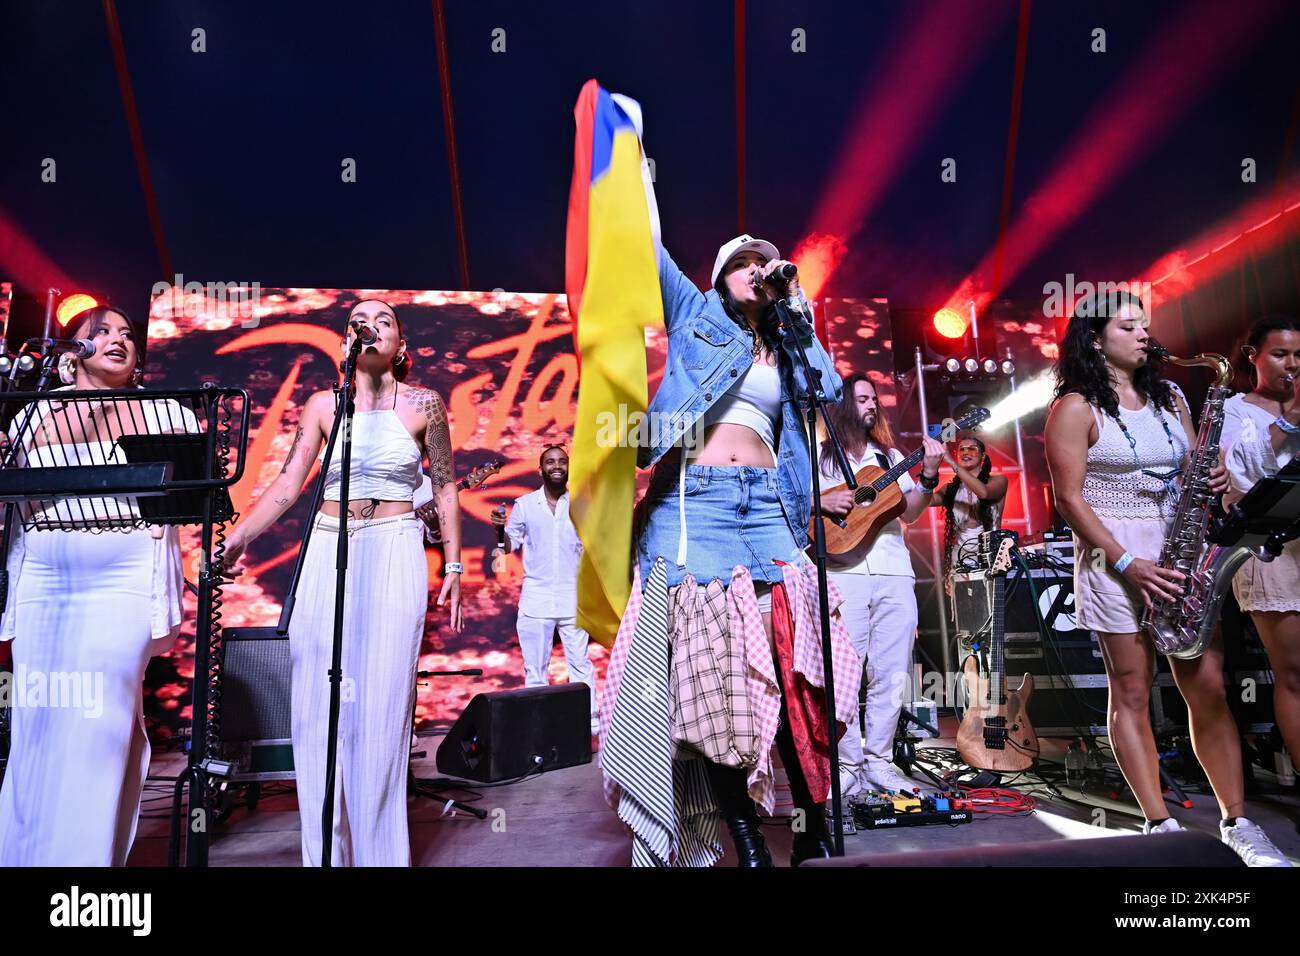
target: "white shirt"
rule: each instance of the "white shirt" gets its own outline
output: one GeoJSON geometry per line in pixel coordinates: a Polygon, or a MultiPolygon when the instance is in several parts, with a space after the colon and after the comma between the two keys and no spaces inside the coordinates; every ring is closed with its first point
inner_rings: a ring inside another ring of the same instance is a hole
{"type": "Polygon", "coordinates": [[[505,529],[510,548],[523,550],[524,577],[518,610],[524,615],[541,618],[571,618],[576,616],[576,583],[579,560],[584,548],[569,517],[569,495],[567,491],[559,498],[553,513],[547,502],[544,488],[516,499],[505,529]]]}
{"type": "Polygon", "coordinates": [[[1274,474],[1300,453],[1300,435],[1287,435],[1280,448],[1275,451],[1272,446],[1271,424],[1279,417],[1276,413],[1245,401],[1245,394],[1236,394],[1224,402],[1224,419],[1220,443],[1233,486],[1225,496],[1225,502],[1231,504],[1240,498],[1265,476],[1274,474]]]}
{"type": "MultiPolygon", "coordinates": [[[[861,544],[846,554],[828,556],[828,568],[837,572],[915,577],[910,555],[903,534],[902,519],[894,519],[884,526],[870,545],[861,544]]],[[[882,450],[873,442],[869,442],[861,459],[849,456],[849,465],[855,473],[867,465],[880,465],[877,456],[882,450]]],[[[821,469],[823,491],[843,484],[843,478],[832,461],[831,470],[821,469]]],[[[896,484],[905,495],[915,487],[915,483],[908,473],[903,473],[896,484]]],[[[890,449],[887,457],[891,467],[906,457],[896,449],[890,449]]]]}

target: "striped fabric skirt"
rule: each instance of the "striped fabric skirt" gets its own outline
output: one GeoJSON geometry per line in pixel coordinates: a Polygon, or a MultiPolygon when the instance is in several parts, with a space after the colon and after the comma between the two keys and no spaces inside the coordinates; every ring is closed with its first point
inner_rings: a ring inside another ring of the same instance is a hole
{"type": "MultiPolygon", "coordinates": [[[[410,850],[407,819],[407,779],[417,664],[428,602],[428,572],[422,540],[422,522],[412,514],[362,521],[350,520],[347,588],[345,592],[341,700],[335,780],[335,804],[332,865],[410,866],[410,850]]],[[[325,779],[336,576],[337,518],[317,514],[289,631],[292,664],[291,717],[304,866],[320,864],[325,779]]]]}

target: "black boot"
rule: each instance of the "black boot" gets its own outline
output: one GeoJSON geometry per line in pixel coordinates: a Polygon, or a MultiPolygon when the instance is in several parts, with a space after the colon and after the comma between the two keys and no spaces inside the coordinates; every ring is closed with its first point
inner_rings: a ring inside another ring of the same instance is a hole
{"type": "Polygon", "coordinates": [[[748,795],[745,771],[728,767],[706,759],[705,763],[710,784],[720,809],[721,815],[729,830],[737,853],[739,867],[773,867],[773,862],[761,832],[761,825],[753,803],[748,795]]]}
{"type": "Polygon", "coordinates": [[[804,813],[804,828],[802,832],[796,832],[793,840],[790,866],[796,867],[806,860],[816,858],[828,858],[833,856],[833,842],[827,827],[824,803],[814,803],[803,773],[789,724],[788,714],[783,703],[776,742],[790,785],[792,800],[796,807],[804,813]]]}

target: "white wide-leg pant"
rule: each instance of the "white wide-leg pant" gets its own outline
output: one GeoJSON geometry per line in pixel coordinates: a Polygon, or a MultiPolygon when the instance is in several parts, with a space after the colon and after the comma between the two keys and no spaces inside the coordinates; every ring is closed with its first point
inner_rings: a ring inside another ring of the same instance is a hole
{"type": "MultiPolygon", "coordinates": [[[[428,574],[419,519],[412,514],[366,521],[349,521],[349,551],[343,639],[341,702],[335,782],[335,817],[331,864],[337,866],[409,866],[411,858],[407,818],[407,773],[411,743],[412,696],[428,601],[428,574]]],[[[338,530],[338,519],[317,515],[289,632],[292,665],[291,718],[304,866],[320,865],[327,745],[338,530]]]]}
{"type": "Polygon", "coordinates": [[[124,866],[135,835],[141,796],[150,756],[142,714],[142,682],[150,655],[154,541],[148,530],[123,533],[36,531],[25,533],[25,558],[10,602],[16,602],[17,621],[13,647],[14,678],[6,703],[13,704],[11,750],[0,797],[0,866],[124,866]]]}
{"type": "Polygon", "coordinates": [[[525,686],[545,686],[548,682],[548,669],[554,635],[557,629],[560,635],[570,683],[586,683],[590,691],[590,712],[594,719],[598,710],[593,666],[588,653],[589,637],[585,630],[577,626],[575,617],[559,618],[541,618],[528,616],[521,612],[517,618],[517,628],[525,669],[525,686]]]}
{"type": "Polygon", "coordinates": [[[840,610],[856,651],[866,664],[866,688],[865,732],[861,738],[853,726],[841,739],[839,744],[840,762],[846,768],[869,769],[892,762],[895,731],[909,684],[918,614],[914,578],[901,575],[876,575],[832,572],[828,576],[839,587],[844,599],[840,610]]]}

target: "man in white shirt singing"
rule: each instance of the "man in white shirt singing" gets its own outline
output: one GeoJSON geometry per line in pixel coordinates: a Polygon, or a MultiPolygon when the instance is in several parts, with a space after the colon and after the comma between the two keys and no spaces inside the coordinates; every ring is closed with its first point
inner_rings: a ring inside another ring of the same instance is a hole
{"type": "Polygon", "coordinates": [[[588,654],[588,634],[576,624],[576,579],[583,546],[569,517],[569,496],[567,490],[569,458],[562,446],[550,445],[542,452],[539,471],[543,483],[541,489],[516,499],[508,520],[503,510],[493,511],[492,524],[505,530],[505,550],[522,549],[524,572],[517,622],[517,628],[525,669],[525,686],[545,686],[548,682],[548,666],[557,629],[562,642],[570,682],[586,684],[590,690],[592,729],[597,729],[597,701],[593,667],[588,654]]]}
{"type": "MultiPolygon", "coordinates": [[[[828,556],[828,575],[844,596],[841,614],[857,651],[867,664],[865,730],[862,736],[854,726],[840,740],[841,784],[845,797],[863,789],[898,791],[918,786],[898,774],[892,766],[895,733],[908,683],[918,617],[914,573],[901,522],[914,522],[931,503],[944,450],[939,442],[925,436],[923,467],[919,485],[905,472],[897,482],[907,501],[904,513],[881,528],[874,540],[866,539],[848,553],[828,556]]],[[[854,473],[871,464],[887,469],[906,457],[893,446],[893,436],[871,380],[859,373],[845,379],[843,399],[828,410],[854,473]]],[[[838,469],[829,443],[822,443],[818,461],[822,478],[822,506],[827,517],[845,519],[855,505],[838,469]]]]}

